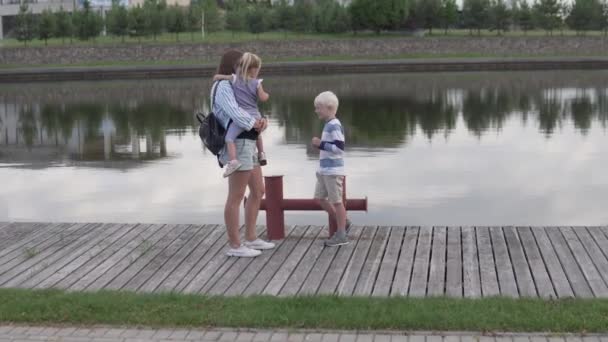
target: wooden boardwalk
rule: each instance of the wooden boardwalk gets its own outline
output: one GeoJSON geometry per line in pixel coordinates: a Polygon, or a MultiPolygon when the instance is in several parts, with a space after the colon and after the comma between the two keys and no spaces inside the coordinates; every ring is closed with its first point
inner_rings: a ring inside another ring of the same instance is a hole
{"type": "MultiPolygon", "coordinates": [[[[16,223],[0,222],[0,287],[37,288],[58,288],[76,291],[91,291],[106,289],[145,292],[175,292],[233,296],[262,294],[280,296],[331,294],[347,296],[427,296],[476,297],[495,296],[557,298],[570,297],[608,297],[608,227],[398,227],[354,226],[350,232],[351,244],[338,248],[324,248],[322,243],[327,234],[326,228],[314,226],[293,226],[287,228],[286,237],[276,248],[255,259],[228,258],[224,253],[227,247],[224,227],[216,225],[68,223],[16,223]]],[[[264,236],[265,228],[260,226],[259,233],[264,236]]]]}

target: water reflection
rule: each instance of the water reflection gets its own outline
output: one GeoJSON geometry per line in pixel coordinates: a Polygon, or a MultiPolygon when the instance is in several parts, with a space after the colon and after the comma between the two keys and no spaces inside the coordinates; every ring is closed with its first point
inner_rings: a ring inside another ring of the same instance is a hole
{"type": "MultiPolygon", "coordinates": [[[[352,215],[361,224],[535,224],[552,225],[575,224],[606,224],[608,220],[603,200],[608,194],[608,188],[606,130],[608,119],[608,72],[567,71],[563,72],[469,73],[325,76],[321,77],[269,77],[265,82],[272,100],[261,108],[272,120],[265,139],[270,161],[264,173],[286,175],[285,195],[292,198],[312,197],[318,152],[309,147],[310,138],[320,133],[322,126],[313,111],[312,101],[319,92],[331,89],[341,98],[339,116],[346,129],[349,192],[355,197],[370,196],[370,213],[352,215]]],[[[197,136],[194,112],[208,109],[209,80],[187,79],[102,82],[79,82],[0,85],[0,220],[108,221],[121,222],[221,223],[226,184],[214,158],[203,150],[197,136]]],[[[288,213],[288,223],[321,224],[325,221],[319,213],[288,213]]]]}
{"type": "MultiPolygon", "coordinates": [[[[263,110],[284,129],[286,143],[307,145],[311,137],[319,132],[321,125],[311,111],[311,100],[322,87],[333,89],[341,96],[340,117],[345,126],[350,148],[395,148],[404,144],[420,130],[431,141],[438,135],[448,139],[461,119],[468,132],[480,138],[487,132],[500,132],[506,121],[513,117],[519,118],[524,126],[536,126],[540,134],[550,138],[568,121],[584,136],[594,124],[605,128],[608,120],[608,90],[601,79],[591,79],[585,88],[539,86],[539,79],[532,78],[526,83],[517,80],[502,80],[493,85],[484,83],[488,74],[480,74],[478,82],[457,88],[449,82],[437,84],[434,78],[408,80],[409,76],[355,76],[319,78],[303,78],[294,84],[293,79],[281,78],[269,81],[269,89],[275,90],[270,103],[263,110]],[[361,86],[361,77],[374,81],[361,86]]],[[[60,162],[65,158],[72,161],[147,160],[161,159],[171,155],[166,146],[166,135],[195,134],[193,112],[198,109],[207,108],[206,93],[208,82],[200,80],[152,81],[152,85],[140,84],[137,91],[132,92],[136,84],[120,81],[118,88],[107,82],[100,89],[91,83],[82,88],[76,83],[61,84],[58,88],[36,85],[28,85],[38,91],[22,93],[19,87],[9,89],[0,96],[0,143],[3,147],[0,157],[6,163],[41,162],[39,154],[30,154],[34,148],[48,148],[47,161],[60,162]]],[[[452,82],[455,75],[445,74],[452,82]]]]}

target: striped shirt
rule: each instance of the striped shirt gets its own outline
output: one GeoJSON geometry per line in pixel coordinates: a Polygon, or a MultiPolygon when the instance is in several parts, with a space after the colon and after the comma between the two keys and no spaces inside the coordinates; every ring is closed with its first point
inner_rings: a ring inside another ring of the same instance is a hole
{"type": "Polygon", "coordinates": [[[256,121],[256,119],[242,109],[240,109],[236,101],[233,89],[229,81],[219,81],[214,83],[211,90],[211,98],[213,102],[213,89],[217,86],[217,91],[215,101],[212,105],[212,110],[218,120],[222,124],[225,129],[231,119],[234,125],[235,124],[247,132],[252,129],[256,121]]]}
{"type": "Polygon", "coordinates": [[[340,122],[337,118],[335,118],[330,120],[325,124],[321,138],[321,143],[319,147],[320,151],[320,166],[317,173],[324,175],[345,175],[343,154],[344,156],[345,142],[344,130],[340,122]]]}
{"type": "MultiPolygon", "coordinates": [[[[252,116],[238,106],[235,98],[233,89],[229,81],[218,81],[213,84],[211,91],[212,110],[218,120],[224,128],[227,128],[229,122],[232,120],[232,125],[236,124],[239,127],[246,131],[250,131],[253,127],[256,121],[252,116]],[[213,91],[217,87],[215,100],[213,103],[213,91]]],[[[220,151],[219,156],[223,156],[227,151],[226,146],[220,151]]]]}

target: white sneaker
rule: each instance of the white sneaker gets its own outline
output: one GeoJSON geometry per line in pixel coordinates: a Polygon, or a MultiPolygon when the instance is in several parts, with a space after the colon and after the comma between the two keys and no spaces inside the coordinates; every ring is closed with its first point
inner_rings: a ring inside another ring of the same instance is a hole
{"type": "Polygon", "coordinates": [[[239,169],[242,165],[238,160],[232,160],[224,167],[226,167],[225,171],[223,175],[224,178],[228,177],[233,173],[239,169]]]}
{"type": "Polygon", "coordinates": [[[242,245],[238,248],[231,248],[227,251],[226,255],[228,256],[239,257],[243,257],[250,258],[259,256],[262,253],[258,250],[252,249],[245,246],[246,245],[242,245]]]}
{"type": "Polygon", "coordinates": [[[258,238],[259,239],[257,239],[253,241],[245,241],[244,244],[246,247],[257,250],[266,250],[271,249],[275,247],[275,244],[271,242],[268,242],[258,238]]]}

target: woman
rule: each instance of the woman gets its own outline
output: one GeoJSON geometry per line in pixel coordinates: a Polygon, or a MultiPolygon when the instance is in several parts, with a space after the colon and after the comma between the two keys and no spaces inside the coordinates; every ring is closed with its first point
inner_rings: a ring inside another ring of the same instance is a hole
{"type": "MultiPolygon", "coordinates": [[[[245,112],[240,110],[236,102],[232,88],[228,81],[216,81],[212,87],[212,91],[217,88],[215,98],[212,109],[217,118],[225,128],[235,124],[245,130],[235,141],[238,161],[243,165],[238,170],[228,177],[229,189],[224,212],[224,216],[229,242],[228,256],[243,257],[255,257],[261,254],[260,250],[273,249],[275,245],[257,238],[256,223],[261,200],[264,194],[264,186],[261,167],[258,161],[256,149],[256,141],[258,134],[267,128],[267,122],[266,118],[255,119],[245,112]],[[241,244],[239,233],[239,210],[248,185],[249,193],[245,208],[245,224],[246,228],[245,241],[241,244]]],[[[235,50],[230,50],[222,56],[217,72],[221,75],[231,75],[236,73],[236,66],[243,53],[235,50]]],[[[228,155],[225,147],[220,153],[220,162],[225,165],[228,161],[228,155]]]]}

